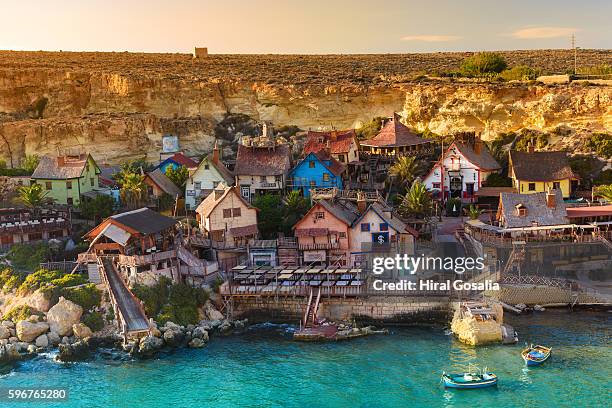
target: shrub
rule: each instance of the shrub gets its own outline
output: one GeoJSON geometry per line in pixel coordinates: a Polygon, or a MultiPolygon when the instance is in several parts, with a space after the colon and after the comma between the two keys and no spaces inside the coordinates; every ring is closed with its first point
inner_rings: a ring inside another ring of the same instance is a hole
{"type": "Polygon", "coordinates": [[[85,310],[89,310],[100,304],[102,295],[100,290],[96,288],[95,283],[83,284],[85,285],[63,288],[61,291],[61,295],[65,298],[81,306],[85,310]]]}
{"type": "Polygon", "coordinates": [[[4,268],[0,273],[0,287],[4,293],[10,292],[18,287],[23,282],[24,278],[24,274],[15,271],[11,268],[4,268]]]}
{"type": "Polygon", "coordinates": [[[38,311],[37,311],[29,306],[24,305],[14,307],[4,314],[3,319],[6,320],[11,320],[15,322],[28,319],[32,315],[42,316],[44,314],[38,311]]]}
{"type": "Polygon", "coordinates": [[[355,131],[359,140],[365,140],[370,138],[376,135],[381,129],[382,124],[385,119],[384,117],[375,117],[366,123],[360,128],[355,131]]]}
{"type": "Polygon", "coordinates": [[[18,244],[11,247],[7,255],[7,259],[9,259],[14,267],[21,270],[34,271],[39,268],[40,263],[45,262],[49,257],[50,252],[48,244],[44,242],[33,244],[18,244]]]}
{"type": "Polygon", "coordinates": [[[105,317],[108,322],[110,322],[114,320],[115,318],[114,310],[113,308],[109,308],[105,317]]]}
{"type": "Polygon", "coordinates": [[[598,155],[603,157],[608,158],[612,157],[612,135],[608,134],[600,133],[596,133],[591,136],[589,143],[589,148],[593,149],[598,155]]]}
{"type": "Polygon", "coordinates": [[[74,286],[82,285],[88,282],[82,275],[78,274],[66,274],[61,277],[51,281],[51,284],[63,288],[74,286]]]}
{"type": "Polygon", "coordinates": [[[464,60],[461,66],[461,72],[467,76],[481,76],[486,74],[499,73],[506,69],[507,64],[503,57],[499,54],[490,52],[480,52],[469,57],[464,60]]]}
{"type": "Polygon", "coordinates": [[[89,313],[84,314],[81,319],[81,322],[88,326],[91,330],[95,332],[101,330],[104,326],[104,320],[102,316],[99,312],[94,311],[89,313]]]}
{"type": "Polygon", "coordinates": [[[486,179],[483,183],[483,186],[490,187],[512,187],[512,179],[509,178],[498,173],[491,173],[486,179]]]}
{"type": "Polygon", "coordinates": [[[607,185],[612,184],[612,169],[609,169],[602,171],[599,175],[593,182],[594,185],[607,185]]]}
{"type": "Polygon", "coordinates": [[[27,276],[23,282],[19,287],[17,291],[19,295],[24,295],[28,293],[34,292],[35,290],[45,286],[50,285],[52,281],[61,278],[62,274],[58,271],[50,271],[46,269],[40,269],[35,272],[27,276]]]}
{"type": "Polygon", "coordinates": [[[520,65],[505,70],[501,72],[500,77],[507,81],[514,80],[518,80],[523,81],[532,80],[536,79],[539,75],[540,71],[524,65],[520,65]]]}

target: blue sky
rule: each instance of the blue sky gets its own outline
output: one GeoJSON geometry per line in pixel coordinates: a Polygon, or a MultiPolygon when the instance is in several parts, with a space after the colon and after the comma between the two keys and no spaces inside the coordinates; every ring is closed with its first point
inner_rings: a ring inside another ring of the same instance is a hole
{"type": "Polygon", "coordinates": [[[571,34],[575,32],[578,46],[585,48],[612,48],[612,0],[590,0],[574,2],[562,0],[507,0],[503,1],[459,0],[418,1],[406,0],[305,0],[223,0],[219,1],[199,0],[146,0],[25,1],[3,0],[1,6],[3,18],[0,27],[0,49],[33,50],[74,50],[170,52],[190,52],[194,45],[207,46],[212,53],[377,53],[557,48],[569,48],[571,34]]]}

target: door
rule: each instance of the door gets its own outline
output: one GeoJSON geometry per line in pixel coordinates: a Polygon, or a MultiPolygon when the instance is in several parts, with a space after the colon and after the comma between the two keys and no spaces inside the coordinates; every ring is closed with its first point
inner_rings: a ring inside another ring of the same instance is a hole
{"type": "Polygon", "coordinates": [[[469,198],[473,197],[474,193],[474,183],[466,183],[466,193],[468,198],[469,198]]]}

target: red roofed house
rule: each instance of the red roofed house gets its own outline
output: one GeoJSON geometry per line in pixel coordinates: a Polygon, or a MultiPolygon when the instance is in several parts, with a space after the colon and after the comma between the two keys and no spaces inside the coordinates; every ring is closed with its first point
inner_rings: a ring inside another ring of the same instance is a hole
{"type": "Polygon", "coordinates": [[[354,128],[353,129],[339,131],[335,130],[328,132],[309,131],[307,137],[304,147],[304,155],[311,153],[317,153],[324,150],[328,152],[332,157],[342,163],[349,163],[359,160],[359,145],[354,128]]]}
{"type": "Polygon", "coordinates": [[[361,150],[372,154],[383,155],[397,156],[404,155],[418,155],[426,153],[430,148],[433,140],[422,138],[401,123],[399,114],[394,113],[393,118],[386,123],[377,135],[370,139],[360,142],[361,150]]]}
{"type": "Polygon", "coordinates": [[[165,174],[168,167],[171,167],[175,169],[178,167],[183,166],[189,169],[197,168],[198,163],[192,159],[187,157],[181,153],[175,153],[175,154],[161,162],[157,167],[161,170],[161,172],[165,174]]]}
{"type": "Polygon", "coordinates": [[[427,189],[435,193],[443,200],[450,197],[460,198],[465,202],[475,202],[477,193],[482,184],[490,174],[499,172],[501,167],[478,136],[471,136],[462,140],[453,142],[445,152],[442,157],[433,167],[424,180],[427,189]]]}
{"type": "Polygon", "coordinates": [[[236,180],[236,184],[240,189],[240,193],[247,201],[251,202],[258,195],[262,195],[268,193],[280,194],[284,189],[286,184],[287,176],[291,166],[291,154],[289,145],[283,144],[272,146],[248,146],[239,144],[234,172],[236,180]]]}

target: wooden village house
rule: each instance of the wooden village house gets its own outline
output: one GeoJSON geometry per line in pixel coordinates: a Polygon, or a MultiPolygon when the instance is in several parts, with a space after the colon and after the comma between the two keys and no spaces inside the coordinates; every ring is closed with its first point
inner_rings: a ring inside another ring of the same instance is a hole
{"type": "Polygon", "coordinates": [[[392,117],[373,138],[359,142],[362,151],[370,154],[386,156],[394,156],[396,157],[404,155],[411,156],[417,156],[431,152],[432,140],[423,138],[416,134],[401,122],[398,114],[394,113],[392,117]]]}
{"type": "Polygon", "coordinates": [[[304,197],[310,197],[310,192],[311,188],[334,188],[342,189],[343,185],[342,175],[347,167],[324,151],[308,153],[302,160],[301,159],[289,173],[289,185],[292,190],[300,191],[304,197]]]}
{"type": "Polygon", "coordinates": [[[146,174],[143,181],[147,186],[147,191],[150,199],[161,199],[165,194],[175,199],[182,196],[182,192],[158,167],[152,171],[146,174]]]}
{"type": "Polygon", "coordinates": [[[281,194],[285,189],[287,180],[287,176],[291,166],[291,157],[290,146],[287,144],[283,144],[268,146],[259,146],[239,144],[234,172],[236,184],[239,188],[240,193],[247,201],[251,202],[259,195],[270,193],[277,194],[281,194]]]}
{"type": "Polygon", "coordinates": [[[0,249],[4,251],[8,249],[15,244],[35,243],[52,239],[58,239],[62,240],[70,236],[71,228],[70,215],[68,211],[63,211],[44,209],[35,210],[20,208],[0,208],[0,249]]]}
{"type": "Polygon", "coordinates": [[[203,159],[195,170],[191,171],[186,183],[185,192],[185,205],[187,210],[195,210],[202,200],[208,196],[219,184],[224,183],[229,186],[234,185],[234,176],[225,166],[221,161],[220,156],[220,151],[216,142],[212,153],[203,159]]]}
{"type": "Polygon", "coordinates": [[[165,174],[168,168],[172,168],[175,169],[181,166],[185,167],[188,169],[192,169],[197,167],[198,163],[192,159],[179,152],[174,154],[161,162],[157,167],[161,170],[161,172],[165,174]]]}
{"type": "Polygon", "coordinates": [[[328,132],[308,131],[303,153],[307,155],[310,153],[317,153],[322,151],[326,151],[335,159],[342,163],[348,164],[352,162],[359,161],[359,143],[354,129],[340,131],[334,130],[328,132]]]}

